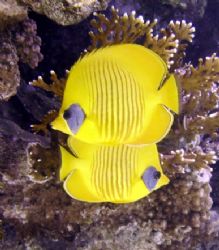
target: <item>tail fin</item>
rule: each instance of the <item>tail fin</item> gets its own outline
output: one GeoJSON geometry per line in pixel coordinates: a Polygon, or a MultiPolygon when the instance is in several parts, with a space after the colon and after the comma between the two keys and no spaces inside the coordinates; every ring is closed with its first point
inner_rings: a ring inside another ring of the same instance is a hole
{"type": "Polygon", "coordinates": [[[171,74],[159,91],[160,99],[162,102],[161,104],[165,105],[168,108],[173,111],[177,114],[179,113],[179,89],[176,82],[175,78],[173,74],[171,74]]]}

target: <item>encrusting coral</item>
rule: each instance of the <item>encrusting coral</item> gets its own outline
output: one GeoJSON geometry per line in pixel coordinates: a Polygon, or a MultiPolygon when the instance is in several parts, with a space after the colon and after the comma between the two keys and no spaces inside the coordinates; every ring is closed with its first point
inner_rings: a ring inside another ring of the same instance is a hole
{"type": "MultiPolygon", "coordinates": [[[[103,204],[90,204],[77,201],[68,197],[55,177],[55,170],[58,166],[57,161],[57,148],[44,150],[40,145],[30,147],[28,157],[23,151],[19,151],[22,159],[26,157],[33,166],[27,177],[20,163],[17,174],[20,178],[20,193],[18,192],[16,198],[19,205],[14,208],[14,185],[13,177],[15,173],[8,171],[4,168],[2,181],[5,185],[4,192],[8,194],[3,196],[2,204],[7,204],[7,207],[0,205],[4,219],[13,224],[16,229],[18,238],[23,236],[25,244],[32,244],[31,247],[45,248],[55,243],[60,244],[60,248],[87,249],[179,249],[197,249],[202,246],[203,240],[207,242],[218,235],[218,213],[211,210],[212,205],[210,181],[211,177],[211,169],[210,165],[215,163],[218,158],[218,136],[217,132],[219,115],[218,111],[219,97],[218,85],[219,79],[219,58],[214,54],[210,57],[200,61],[197,67],[187,64],[183,65],[183,59],[188,42],[191,42],[195,31],[191,24],[184,21],[170,22],[167,28],[161,30],[157,37],[155,33],[156,21],[144,22],[143,17],[137,18],[133,14],[120,16],[115,8],[111,8],[111,19],[101,14],[96,14],[96,19],[92,22],[91,45],[87,50],[122,42],[137,42],[156,51],[167,63],[170,71],[175,73],[181,87],[181,113],[175,120],[174,126],[166,139],[159,144],[159,150],[163,167],[170,180],[170,184],[135,203],[123,205],[103,204]],[[32,185],[21,185],[22,181],[32,185]],[[124,34],[132,29],[131,35],[124,34]],[[11,180],[13,185],[9,185],[11,180]],[[25,231],[25,235],[21,234],[25,231]]],[[[55,84],[48,85],[40,78],[32,84],[45,90],[53,92],[60,97],[62,91],[60,87],[54,91],[55,84]]],[[[10,150],[12,141],[8,141],[7,149],[10,150]]],[[[52,82],[58,82],[54,72],[52,82]]],[[[20,240],[16,239],[11,244],[15,245],[20,240]]],[[[4,231],[9,231],[8,227],[3,225],[4,231]]],[[[66,79],[62,79],[60,83],[64,83],[66,79]]]]}
{"type": "Polygon", "coordinates": [[[36,35],[37,31],[37,27],[35,21],[34,21],[30,19],[25,19],[16,29],[16,31],[14,37],[15,44],[17,49],[17,53],[21,62],[28,64],[31,68],[34,68],[38,66],[38,64],[43,58],[42,54],[40,52],[41,41],[40,37],[36,35]]]}

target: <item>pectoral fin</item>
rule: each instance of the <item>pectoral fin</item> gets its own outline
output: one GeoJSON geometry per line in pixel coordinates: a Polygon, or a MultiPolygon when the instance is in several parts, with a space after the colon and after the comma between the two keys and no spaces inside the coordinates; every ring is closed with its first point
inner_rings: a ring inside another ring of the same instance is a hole
{"type": "Polygon", "coordinates": [[[76,164],[77,158],[76,158],[72,155],[64,148],[60,146],[61,154],[61,162],[62,160],[61,167],[59,173],[60,180],[62,181],[76,168],[76,164]]]}
{"type": "Polygon", "coordinates": [[[158,104],[154,109],[153,114],[152,112],[152,117],[149,124],[148,125],[145,129],[145,130],[139,138],[133,142],[131,143],[136,144],[147,144],[156,143],[163,139],[166,136],[170,129],[173,122],[173,115],[164,105],[158,104]]]}
{"type": "Polygon", "coordinates": [[[83,142],[72,136],[69,136],[68,139],[68,146],[70,147],[71,151],[75,153],[75,155],[81,159],[91,159],[94,151],[97,147],[95,144],[91,144],[84,142],[83,142]]]}

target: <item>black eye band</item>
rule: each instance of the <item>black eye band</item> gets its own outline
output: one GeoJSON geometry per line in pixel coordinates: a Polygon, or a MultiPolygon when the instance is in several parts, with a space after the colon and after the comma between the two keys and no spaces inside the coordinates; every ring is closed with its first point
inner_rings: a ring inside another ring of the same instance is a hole
{"type": "Polygon", "coordinates": [[[67,122],[69,127],[74,134],[76,134],[80,128],[83,123],[85,119],[85,114],[83,110],[80,106],[79,104],[72,104],[66,111],[65,109],[63,116],[64,118],[67,122]]]}
{"type": "Polygon", "coordinates": [[[142,177],[143,180],[146,187],[151,191],[156,187],[157,183],[161,176],[161,173],[158,171],[157,171],[155,167],[151,166],[150,167],[146,169],[142,177]]]}

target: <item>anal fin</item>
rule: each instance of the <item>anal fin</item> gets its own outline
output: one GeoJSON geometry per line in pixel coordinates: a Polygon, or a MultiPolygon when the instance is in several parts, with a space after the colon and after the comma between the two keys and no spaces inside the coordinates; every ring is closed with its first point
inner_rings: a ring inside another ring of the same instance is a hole
{"type": "Polygon", "coordinates": [[[62,161],[59,173],[59,177],[62,182],[69,174],[70,173],[76,168],[76,164],[75,163],[77,160],[77,158],[76,158],[68,152],[65,148],[60,146],[61,154],[61,161],[62,161]]]}

